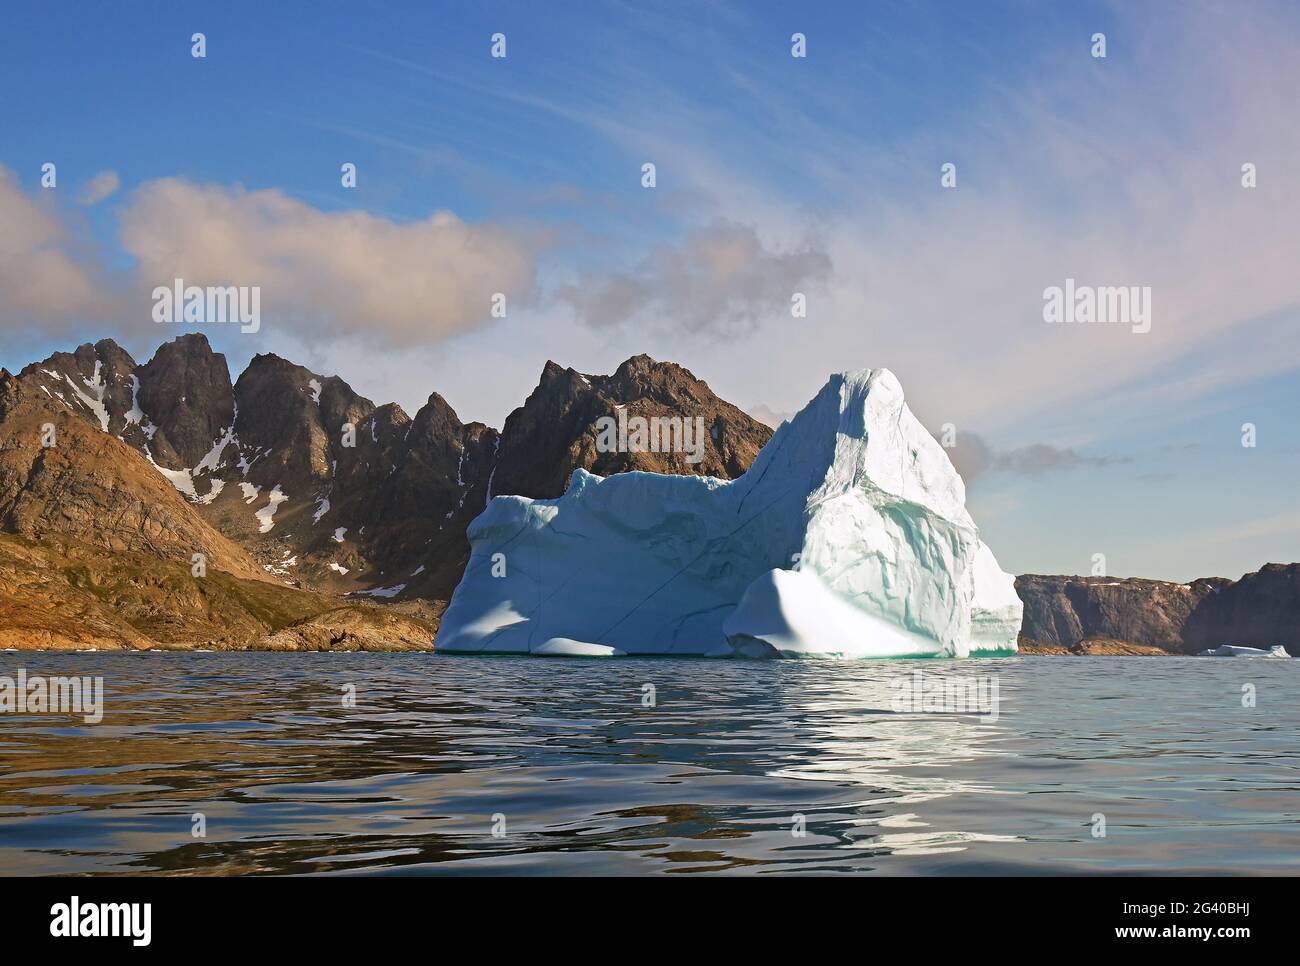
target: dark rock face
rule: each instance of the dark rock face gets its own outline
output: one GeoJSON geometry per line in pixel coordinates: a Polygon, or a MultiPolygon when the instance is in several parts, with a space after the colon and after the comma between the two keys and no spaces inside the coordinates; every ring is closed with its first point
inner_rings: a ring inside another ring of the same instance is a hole
{"type": "Polygon", "coordinates": [[[735,479],[747,469],[774,431],[718,397],[704,383],[682,367],[640,355],[625,361],[612,376],[590,376],[547,362],[540,381],[523,406],[510,414],[502,431],[500,456],[492,494],[514,494],[537,498],[556,498],[564,492],[574,469],[580,467],[602,476],[635,470],[665,473],[704,475],[735,479]],[[695,463],[680,449],[662,444],[657,452],[631,447],[601,451],[598,423],[604,416],[618,422],[620,416],[645,418],[668,417],[702,421],[701,459],[695,463]]]}
{"type": "Polygon", "coordinates": [[[463,424],[441,395],[434,393],[409,423],[399,460],[381,483],[371,514],[375,524],[395,546],[406,547],[408,558],[421,557],[428,571],[441,571],[449,554],[460,562],[454,567],[456,581],[469,549],[463,533],[469,522],[486,507],[488,483],[494,467],[499,434],[480,423],[463,424]]]}
{"type": "Polygon", "coordinates": [[[1190,617],[1186,634],[1190,650],[1211,648],[1224,644],[1265,647],[1281,643],[1292,656],[1300,656],[1300,564],[1283,564],[1269,563],[1260,569],[1224,586],[1190,617]]]}
{"type": "Polygon", "coordinates": [[[350,476],[359,464],[368,463],[382,448],[368,422],[375,409],[373,402],[358,395],[341,378],[320,376],[275,355],[256,355],[235,385],[234,396],[240,410],[235,425],[240,453],[253,464],[245,477],[253,483],[283,486],[286,491],[294,490],[304,498],[304,490],[329,483],[339,471],[350,476]],[[345,434],[345,424],[353,431],[345,434]]]}
{"type": "Polygon", "coordinates": [[[1025,606],[1021,636],[1038,643],[1068,648],[1087,638],[1105,638],[1155,646],[1174,652],[1182,651],[1183,631],[1190,616],[1206,595],[1212,592],[1214,582],[1200,581],[1187,585],[1138,578],[1068,577],[1024,575],[1016,579],[1016,590],[1025,606]]]}
{"type": "Polygon", "coordinates": [[[495,451],[496,433],[481,424],[464,425],[443,398],[434,392],[413,419],[394,403],[376,407],[339,378],[321,376],[274,356],[257,356],[234,387],[239,409],[235,438],[240,461],[234,482],[259,489],[250,506],[263,508],[275,486],[287,498],[283,509],[277,509],[269,536],[253,535],[251,512],[226,500],[224,512],[238,515],[249,532],[246,538],[281,548],[280,557],[296,560],[294,577],[337,590],[383,586],[385,592],[448,597],[469,554],[464,527],[483,509],[495,451]]]}
{"type": "Polygon", "coordinates": [[[1283,643],[1293,654],[1300,654],[1300,564],[1270,564],[1236,582],[1223,578],[1203,578],[1184,584],[1136,578],[1083,577],[1027,575],[1016,578],[1016,589],[1025,606],[1021,639],[1034,644],[1068,649],[1087,639],[1104,639],[1158,648],[1171,653],[1192,653],[1226,643],[1262,647],[1283,643]]]}
{"type": "Polygon", "coordinates": [[[187,334],[159,347],[153,358],[136,371],[139,383],[137,402],[149,425],[156,427],[147,443],[152,458],[161,466],[176,470],[196,467],[234,423],[234,398],[225,357],[214,352],[203,334],[187,334]]]}

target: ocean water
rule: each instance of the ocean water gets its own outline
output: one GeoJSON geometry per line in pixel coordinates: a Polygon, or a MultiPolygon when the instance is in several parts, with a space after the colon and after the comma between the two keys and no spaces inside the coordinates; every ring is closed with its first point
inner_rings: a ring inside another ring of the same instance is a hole
{"type": "Polygon", "coordinates": [[[1300,662],[1268,659],[1023,657],[966,662],[619,660],[556,660],[416,654],[4,654],[0,673],[99,675],[105,680],[105,719],[92,726],[69,714],[0,714],[0,873],[379,874],[811,874],[1300,873],[1300,662]],[[997,720],[977,714],[990,706],[906,709],[896,700],[919,683],[928,695],[937,683],[997,686],[997,720]]]}

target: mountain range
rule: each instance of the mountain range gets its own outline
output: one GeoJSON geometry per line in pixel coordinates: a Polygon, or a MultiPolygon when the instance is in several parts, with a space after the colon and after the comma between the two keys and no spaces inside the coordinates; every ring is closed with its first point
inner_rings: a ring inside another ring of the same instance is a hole
{"type": "Polygon", "coordinates": [[[0,369],[0,646],[315,646],[383,646],[382,634],[428,639],[469,555],[465,529],[493,494],[558,497],[577,466],[603,475],[632,470],[734,477],[745,472],[772,430],[721,398],[683,367],[637,355],[608,376],[588,375],[547,362],[538,384],[500,430],[462,420],[437,392],[412,417],[394,403],[375,406],[338,377],[320,375],[273,354],[257,355],[233,383],[225,360],[200,333],[166,342],[142,365],[110,339],[56,354],[13,375],[0,369]],[[597,446],[596,422],[621,417],[698,417],[705,428],[699,458],[684,452],[611,451],[597,446]],[[360,614],[380,628],[356,627],[360,614]],[[330,623],[347,624],[329,640],[330,623]],[[395,614],[408,624],[394,632],[395,614]]]}
{"type": "MultiPolygon", "coordinates": [[[[633,470],[736,478],[745,472],[773,432],[678,365],[635,355],[609,375],[586,374],[547,361],[537,385],[499,430],[462,419],[436,391],[412,417],[395,403],[375,405],[337,376],[324,376],[273,354],[256,355],[233,383],[227,363],[202,334],[185,334],[163,345],[143,364],[110,339],[57,353],[14,374],[0,369],[0,648],[111,648],[120,647],[322,649],[427,647],[469,556],[466,527],[493,495],[559,497],[576,467],[604,476],[633,470]],[[703,447],[690,454],[598,445],[600,426],[637,417],[701,421],[703,447]]],[[[1177,653],[1222,643],[1300,645],[1300,565],[1272,565],[1235,583],[1216,577],[1188,584],[1029,575],[1016,581],[1026,606],[1022,641],[1028,648],[1060,653],[1092,639],[1116,640],[1137,648],[1177,653]]]]}

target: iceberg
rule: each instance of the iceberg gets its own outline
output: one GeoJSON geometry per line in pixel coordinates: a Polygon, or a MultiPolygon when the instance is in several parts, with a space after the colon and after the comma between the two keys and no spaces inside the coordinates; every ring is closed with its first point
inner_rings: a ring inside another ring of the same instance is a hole
{"type": "Polygon", "coordinates": [[[908,409],[898,379],[885,368],[835,374],[808,405],[777,431],[744,475],[735,480],[632,472],[603,478],[578,468],[561,498],[545,500],[496,495],[470,526],[471,559],[445,613],[434,646],[440,652],[592,656],[663,655],[717,657],[959,657],[1014,653],[1023,610],[1011,576],[1002,572],[966,509],[964,484],[942,448],[908,409]]]}
{"type": "Polygon", "coordinates": [[[1290,658],[1289,654],[1282,645],[1273,645],[1267,650],[1248,646],[1228,645],[1221,645],[1217,648],[1199,651],[1196,656],[1205,656],[1226,657],[1230,656],[1290,658]]]}

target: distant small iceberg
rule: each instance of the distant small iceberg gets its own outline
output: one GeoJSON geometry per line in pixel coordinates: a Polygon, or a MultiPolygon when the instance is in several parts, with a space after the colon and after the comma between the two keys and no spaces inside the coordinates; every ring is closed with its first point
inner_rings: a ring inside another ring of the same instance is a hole
{"type": "Polygon", "coordinates": [[[1227,657],[1232,656],[1259,657],[1290,658],[1291,656],[1282,645],[1275,645],[1266,650],[1247,646],[1223,645],[1198,652],[1197,656],[1227,657]]]}

